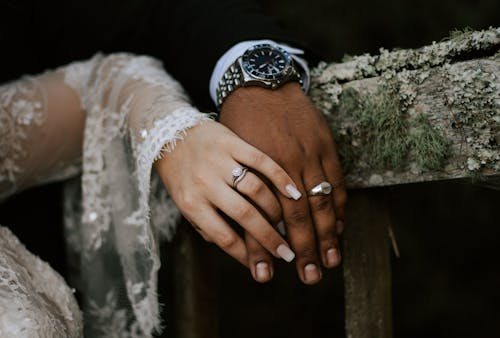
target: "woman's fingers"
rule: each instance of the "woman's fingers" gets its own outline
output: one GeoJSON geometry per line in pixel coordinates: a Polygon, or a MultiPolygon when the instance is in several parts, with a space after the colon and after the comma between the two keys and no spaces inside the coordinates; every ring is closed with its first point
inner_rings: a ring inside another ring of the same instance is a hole
{"type": "Polygon", "coordinates": [[[269,253],[252,235],[245,231],[245,241],[248,252],[248,265],[254,278],[257,282],[264,283],[269,281],[273,278],[274,274],[274,269],[273,265],[272,258],[269,253]]]}
{"type": "Polygon", "coordinates": [[[213,187],[213,202],[215,206],[235,221],[246,230],[266,249],[277,258],[282,258],[288,262],[290,262],[294,259],[295,255],[287,243],[261,214],[258,210],[237,192],[231,188],[223,181],[213,187]]]}
{"type": "MultiPolygon", "coordinates": [[[[278,224],[281,219],[281,208],[278,200],[267,185],[256,175],[252,172],[248,171],[235,188],[240,193],[248,197],[254,205],[258,207],[268,219],[272,225],[278,224]]],[[[252,235],[245,231],[245,241],[248,253],[248,264],[254,279],[258,282],[263,283],[267,282],[273,278],[274,273],[272,257],[269,253],[252,235]]]]}
{"type": "MultiPolygon", "coordinates": [[[[267,217],[272,225],[276,225],[281,219],[281,207],[278,200],[271,190],[258,176],[248,170],[244,177],[240,180],[235,188],[235,190],[249,198],[253,204],[259,207],[267,217]]],[[[227,182],[232,186],[232,183],[227,182]]]]}
{"type": "Polygon", "coordinates": [[[199,212],[189,216],[192,220],[192,224],[196,224],[198,229],[195,228],[199,233],[204,235],[205,240],[212,242],[218,246],[223,250],[242,264],[248,267],[248,256],[247,249],[243,240],[223,219],[214,209],[214,207],[208,205],[199,212]]]}
{"type": "MultiPolygon", "coordinates": [[[[283,195],[284,199],[299,199],[301,195],[286,172],[266,155],[243,141],[222,125],[214,122],[205,124],[189,129],[185,138],[177,144],[173,151],[166,155],[154,165],[175,202],[184,215],[191,220],[200,234],[206,239],[213,242],[241,263],[247,266],[250,257],[244,242],[216,210],[217,208],[242,226],[254,238],[247,243],[252,251],[250,260],[253,265],[252,270],[255,276],[272,276],[271,255],[292,261],[295,255],[287,243],[278,233],[273,226],[281,219],[281,209],[276,197],[257,175],[261,174],[269,179],[283,195]],[[232,168],[246,166],[255,170],[255,174],[249,170],[239,183],[236,192],[232,186],[232,168]]],[[[259,278],[263,281],[267,278],[259,278]]]]}
{"type": "Polygon", "coordinates": [[[297,200],[301,198],[301,194],[297,188],[297,186],[283,168],[282,168],[266,154],[242,140],[235,137],[234,142],[231,142],[232,146],[232,155],[235,160],[259,172],[269,179],[273,184],[284,196],[297,200]]]}

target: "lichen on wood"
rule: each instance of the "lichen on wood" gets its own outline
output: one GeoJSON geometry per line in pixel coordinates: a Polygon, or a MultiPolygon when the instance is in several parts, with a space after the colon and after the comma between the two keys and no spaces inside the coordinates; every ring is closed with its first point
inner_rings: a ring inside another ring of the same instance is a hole
{"type": "Polygon", "coordinates": [[[405,69],[409,70],[416,69],[427,69],[448,63],[452,63],[458,60],[471,59],[468,55],[488,53],[492,50],[496,50],[500,41],[500,27],[479,31],[474,31],[466,30],[462,32],[458,31],[454,31],[449,37],[438,43],[434,42],[431,45],[416,49],[398,50],[390,51],[384,48],[380,48],[380,53],[376,55],[365,54],[357,56],[350,57],[348,61],[343,63],[331,63],[321,62],[313,72],[315,76],[317,83],[322,84],[334,81],[344,82],[379,76],[389,71],[397,72],[405,69]]]}
{"type": "Polygon", "coordinates": [[[377,56],[362,55],[342,64],[322,64],[313,70],[312,99],[325,114],[337,139],[347,174],[346,180],[349,186],[356,187],[404,183],[427,180],[495,174],[500,174],[500,93],[498,79],[500,75],[500,60],[497,52],[500,46],[500,27],[480,32],[467,31],[459,34],[453,33],[449,39],[415,50],[398,50],[391,52],[384,50],[377,56]]]}

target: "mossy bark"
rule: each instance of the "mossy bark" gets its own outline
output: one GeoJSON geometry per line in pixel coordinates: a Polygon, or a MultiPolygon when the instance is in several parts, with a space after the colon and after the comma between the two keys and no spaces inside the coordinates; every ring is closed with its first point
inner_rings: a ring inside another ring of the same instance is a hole
{"type": "Polygon", "coordinates": [[[354,57],[345,63],[320,64],[313,72],[311,95],[313,100],[326,116],[336,137],[345,168],[347,187],[366,187],[465,177],[491,176],[500,174],[500,52],[500,28],[492,28],[485,31],[456,33],[445,41],[415,50],[382,51],[378,56],[365,55],[354,57]]]}

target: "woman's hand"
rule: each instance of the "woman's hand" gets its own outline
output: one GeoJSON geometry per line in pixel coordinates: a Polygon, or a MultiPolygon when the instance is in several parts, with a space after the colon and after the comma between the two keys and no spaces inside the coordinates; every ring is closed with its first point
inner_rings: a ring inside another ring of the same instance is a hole
{"type": "Polygon", "coordinates": [[[230,130],[219,123],[210,121],[189,129],[184,139],[177,143],[173,151],[164,154],[163,158],[156,162],[155,166],[164,184],[181,212],[202,236],[208,241],[214,243],[245,266],[250,268],[255,279],[264,282],[273,277],[272,265],[265,262],[250,262],[244,240],[225,221],[218,211],[220,210],[239,224],[273,255],[289,262],[293,260],[295,255],[287,243],[274,228],[282,218],[280,205],[277,198],[267,186],[255,173],[259,173],[270,181],[284,197],[299,199],[300,195],[294,183],[285,171],[268,156],[239,138],[230,130]],[[232,170],[238,167],[248,167],[249,171],[237,185],[236,189],[233,188],[232,170]]]}

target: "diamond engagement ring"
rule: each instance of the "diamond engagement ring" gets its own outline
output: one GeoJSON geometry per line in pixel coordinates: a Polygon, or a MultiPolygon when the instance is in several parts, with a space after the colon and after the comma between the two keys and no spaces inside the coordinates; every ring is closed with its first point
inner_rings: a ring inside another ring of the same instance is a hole
{"type": "Polygon", "coordinates": [[[235,190],[236,188],[238,183],[243,179],[246,174],[248,170],[248,168],[244,167],[235,167],[232,171],[232,185],[235,190]]]}
{"type": "Polygon", "coordinates": [[[325,181],[323,181],[308,191],[308,196],[328,195],[332,192],[333,188],[331,184],[329,182],[325,181]]]}

